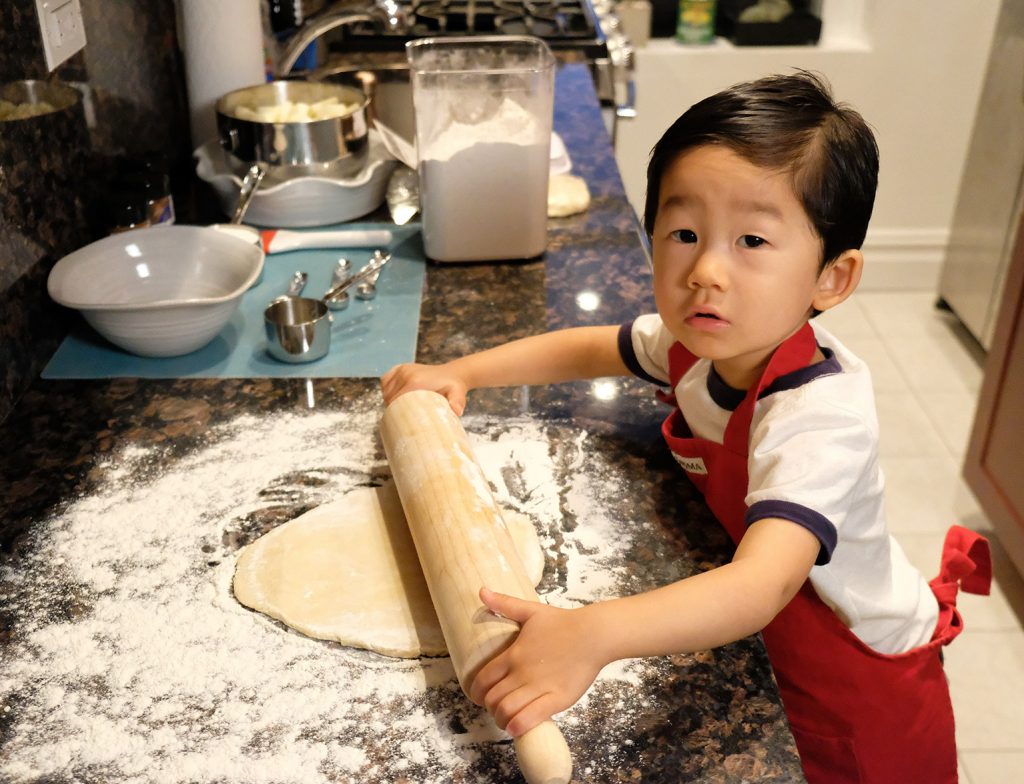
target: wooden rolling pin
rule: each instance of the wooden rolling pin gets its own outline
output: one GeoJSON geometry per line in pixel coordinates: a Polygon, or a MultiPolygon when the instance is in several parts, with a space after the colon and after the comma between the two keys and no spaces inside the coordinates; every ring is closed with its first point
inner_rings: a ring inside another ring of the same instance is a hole
{"type": "MultiPolygon", "coordinates": [[[[518,624],[492,615],[478,598],[481,586],[527,600],[538,601],[483,473],[471,451],[465,431],[444,397],[431,391],[413,391],[396,398],[385,411],[380,426],[382,440],[434,606],[462,689],[466,694],[478,670],[497,653],[507,647],[518,633],[518,624]]],[[[568,746],[556,724],[550,719],[513,741],[521,769],[528,784],[567,784],[571,778],[572,762],[568,746]]]]}

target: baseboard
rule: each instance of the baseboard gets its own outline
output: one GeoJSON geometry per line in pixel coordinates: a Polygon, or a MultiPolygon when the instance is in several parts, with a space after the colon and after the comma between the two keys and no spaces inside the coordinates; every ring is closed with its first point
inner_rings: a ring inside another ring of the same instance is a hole
{"type": "Polygon", "coordinates": [[[928,229],[909,229],[881,228],[869,230],[864,244],[865,266],[860,289],[878,291],[911,290],[937,291],[939,280],[949,238],[949,230],[940,228],[928,229]]]}

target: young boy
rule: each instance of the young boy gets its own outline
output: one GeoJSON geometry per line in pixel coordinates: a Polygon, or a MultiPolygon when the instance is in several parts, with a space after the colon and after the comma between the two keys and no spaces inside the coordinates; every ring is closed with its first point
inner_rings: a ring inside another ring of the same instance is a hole
{"type": "Polygon", "coordinates": [[[547,383],[630,373],[671,388],[674,409],[661,428],[670,449],[738,546],[730,564],[649,592],[566,611],[481,590],[481,599],[490,609],[522,624],[517,641],[482,668],[470,692],[514,736],[575,703],[605,665],[617,659],[711,649],[761,630],[809,782],[956,782],[957,772],[952,712],[939,650],[962,630],[954,602],[958,587],[987,594],[990,569],[986,540],[954,525],[947,538],[941,575],[928,585],[886,530],[872,388],[867,366],[809,318],[842,303],[858,286],[863,264],[861,250],[877,187],[878,153],[872,133],[859,114],[834,102],[822,80],[803,72],[740,84],[697,103],[672,125],[651,152],[644,222],[653,247],[656,314],[641,316],[628,325],[565,330],[520,340],[439,366],[402,365],[382,378],[385,402],[415,388],[438,390],[460,415],[473,387],[547,383]]]}

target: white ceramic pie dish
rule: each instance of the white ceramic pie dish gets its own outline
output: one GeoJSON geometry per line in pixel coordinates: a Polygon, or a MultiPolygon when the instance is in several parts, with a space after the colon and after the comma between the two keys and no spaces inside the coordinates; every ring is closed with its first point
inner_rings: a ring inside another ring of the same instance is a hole
{"type": "Polygon", "coordinates": [[[145,228],[112,235],[80,248],[59,260],[50,272],[47,284],[50,297],[61,305],[79,310],[87,322],[108,341],[132,353],[150,357],[167,357],[189,353],[207,344],[223,329],[239,305],[242,295],[260,277],[265,257],[259,246],[207,227],[174,225],[145,228]]]}
{"type": "MultiPolygon", "coordinates": [[[[348,179],[326,176],[301,176],[282,181],[264,182],[255,193],[245,216],[245,223],[278,228],[322,226],[356,219],[373,211],[384,202],[388,180],[397,163],[384,148],[375,130],[369,133],[369,149],[367,163],[358,174],[348,179]]],[[[223,211],[229,216],[234,210],[242,180],[234,173],[223,150],[217,140],[210,140],[194,151],[197,175],[214,188],[223,211]]]]}

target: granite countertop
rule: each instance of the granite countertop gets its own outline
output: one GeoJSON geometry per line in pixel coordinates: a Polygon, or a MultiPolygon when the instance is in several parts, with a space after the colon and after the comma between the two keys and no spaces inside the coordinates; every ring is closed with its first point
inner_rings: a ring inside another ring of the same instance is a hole
{"type": "MultiPolygon", "coordinates": [[[[447,659],[406,663],[374,684],[338,694],[370,672],[388,672],[386,658],[307,640],[266,621],[253,633],[273,701],[219,673],[214,684],[194,684],[224,649],[244,670],[250,650],[227,637],[236,623],[253,625],[252,614],[232,607],[224,581],[239,546],[317,504],[334,488],[376,483],[388,471],[373,429],[382,404],[376,379],[245,379],[113,381],[36,381],[0,429],[0,712],[0,778],[58,781],[291,780],[273,770],[298,770],[308,763],[326,781],[518,781],[509,742],[481,728],[487,720],[460,698],[447,659]],[[155,605],[168,653],[153,660],[153,642],[141,644],[132,661],[127,636],[107,635],[102,623],[118,623],[117,603],[159,597],[177,584],[189,595],[210,591],[211,602],[172,614],[167,601],[155,605]],[[293,706],[297,735],[275,719],[270,705],[299,689],[326,683],[338,672],[347,673],[333,704],[312,716],[293,706]],[[176,577],[141,585],[142,573],[172,571],[165,561],[178,552],[171,536],[194,527],[198,538],[181,546],[189,567],[176,577]],[[194,626],[206,641],[184,649],[185,671],[146,672],[181,657],[169,641],[187,637],[194,626]],[[384,678],[420,678],[426,697],[383,690],[384,678]],[[240,489],[225,507],[215,486],[217,472],[240,489]],[[410,715],[422,721],[399,738],[388,735],[410,715]],[[282,474],[259,476],[280,447],[282,474]],[[285,764],[279,761],[300,746],[309,757],[285,764]],[[303,667],[314,667],[300,684],[288,680],[303,667]],[[342,432],[343,449],[321,440],[342,432]],[[248,480],[260,489],[249,498],[240,487],[248,480]],[[146,691],[154,676],[167,686],[146,691]],[[260,727],[246,736],[238,722],[260,727]],[[278,653],[294,664],[275,667],[278,653]],[[355,455],[366,465],[344,464],[355,455]]],[[[578,599],[649,588],[728,561],[732,547],[659,438],[659,424],[666,412],[645,383],[616,379],[553,386],[472,392],[464,426],[478,444],[539,447],[538,460],[549,460],[554,516],[540,524],[548,561],[539,593],[578,599]],[[588,540],[588,523],[601,529],[588,540]]],[[[652,308],[649,268],[585,67],[569,65],[559,71],[555,125],[593,196],[589,212],[550,223],[548,253],[540,260],[514,263],[429,266],[422,307],[417,359],[435,363],[547,329],[620,322],[652,308]]],[[[577,782],[802,782],[799,762],[762,644],[756,636],[719,649],[618,668],[560,722],[573,752],[577,782]]],[[[497,460],[510,500],[528,511],[534,491],[512,476],[524,460],[507,456],[497,460]]]]}

